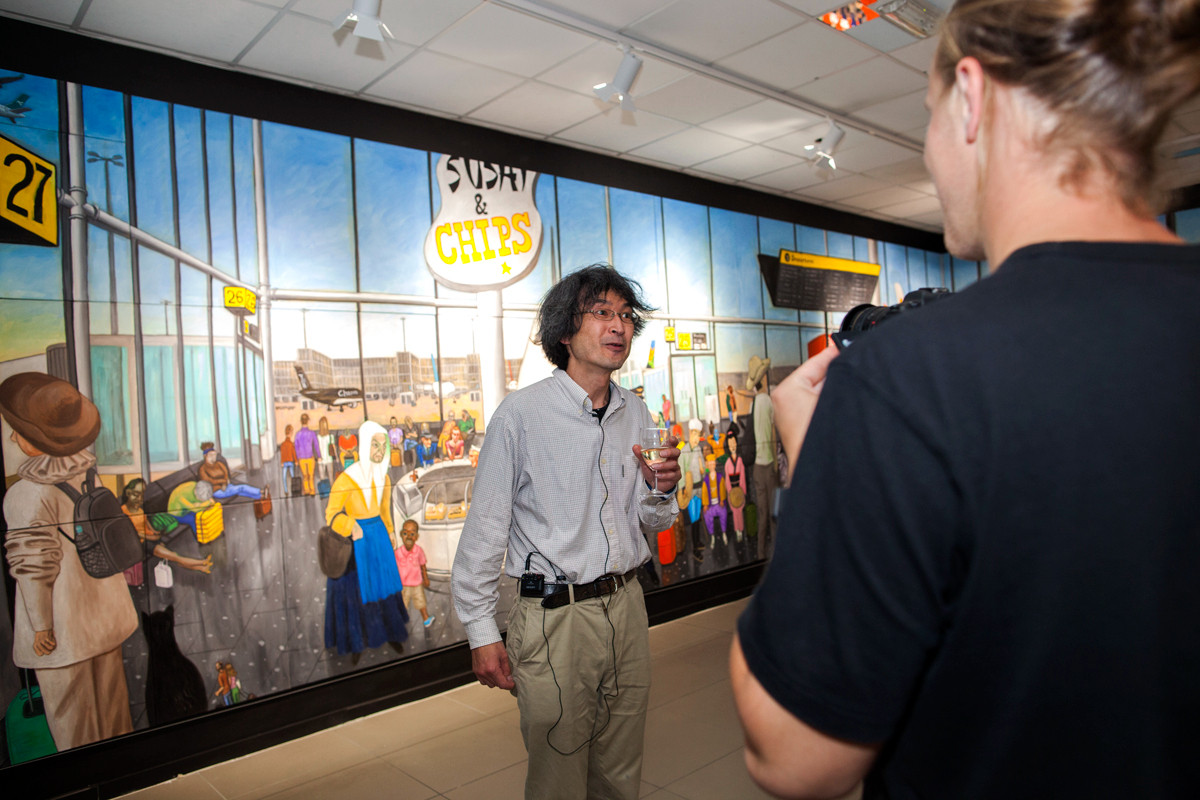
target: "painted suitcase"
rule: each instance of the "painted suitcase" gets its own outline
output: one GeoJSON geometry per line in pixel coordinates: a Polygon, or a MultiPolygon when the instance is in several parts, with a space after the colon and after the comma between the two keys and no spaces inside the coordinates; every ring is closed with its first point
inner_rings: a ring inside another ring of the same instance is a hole
{"type": "Polygon", "coordinates": [[[319,495],[322,500],[328,499],[331,491],[331,482],[327,479],[320,479],[317,484],[317,490],[319,495]]]}
{"type": "Polygon", "coordinates": [[[657,537],[659,562],[664,566],[673,563],[676,557],[675,527],[673,524],[671,527],[658,533],[657,537]]]}
{"type": "Polygon", "coordinates": [[[218,503],[196,514],[196,533],[198,543],[203,544],[210,543],[222,535],[224,530],[223,511],[222,505],[218,503]]]}
{"type": "Polygon", "coordinates": [[[55,753],[57,749],[47,724],[39,687],[35,686],[29,688],[22,688],[8,707],[5,717],[5,731],[10,763],[14,764],[21,763],[55,753]]]}
{"type": "Polygon", "coordinates": [[[269,515],[272,511],[272,501],[269,489],[265,488],[260,498],[254,501],[254,512],[256,519],[260,520],[269,515]]]}

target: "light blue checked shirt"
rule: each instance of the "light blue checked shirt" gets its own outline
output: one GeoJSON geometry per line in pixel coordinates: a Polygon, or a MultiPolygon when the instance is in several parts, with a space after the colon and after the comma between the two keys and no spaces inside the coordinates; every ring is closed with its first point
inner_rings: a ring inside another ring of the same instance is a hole
{"type": "Polygon", "coordinates": [[[530,556],[530,570],[544,574],[547,582],[586,583],[606,574],[623,574],[651,558],[644,534],[667,529],[679,511],[673,497],[658,499],[649,492],[631,448],[639,441],[641,428],[656,427],[644,402],[633,393],[610,382],[610,402],[602,421],[596,421],[588,394],[560,368],[552,376],[506,397],[488,422],[483,446],[480,452],[472,499],[452,569],[452,589],[455,609],[466,630],[472,649],[501,640],[495,617],[502,563],[509,577],[520,577],[530,556]]]}

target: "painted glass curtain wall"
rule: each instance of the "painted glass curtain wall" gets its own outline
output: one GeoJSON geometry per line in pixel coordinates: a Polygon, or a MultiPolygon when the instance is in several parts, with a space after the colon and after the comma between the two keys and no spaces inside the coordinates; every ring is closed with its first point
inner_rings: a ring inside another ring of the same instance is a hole
{"type": "MultiPolygon", "coordinates": [[[[0,244],[0,380],[31,371],[69,377],[73,364],[89,363],[90,394],[103,422],[93,449],[102,480],[147,527],[142,562],[104,580],[119,583],[130,606],[147,616],[120,645],[133,728],[150,726],[465,640],[450,607],[447,574],[470,503],[476,456],[487,430],[474,295],[438,286],[423,262],[422,243],[440,201],[432,182],[437,153],[234,116],[85,86],[79,90],[87,201],[109,217],[90,216],[85,243],[64,236],[58,247],[0,244]],[[388,432],[388,519],[393,534],[406,519],[417,523],[431,578],[428,627],[412,608],[403,634],[376,643],[331,637],[338,602],[315,557],[317,533],[331,512],[331,490],[360,455],[368,420],[388,432]],[[178,683],[173,698],[201,697],[190,706],[147,694],[147,673],[173,642],[198,670],[199,688],[178,683]],[[206,460],[224,466],[231,495],[209,501],[200,496],[206,460]],[[226,288],[251,287],[257,307],[227,306],[226,288]],[[86,246],[85,275],[76,275],[71,246],[86,246]],[[72,322],[86,311],[86,336],[74,336],[72,322]]],[[[530,340],[536,302],[559,276],[593,262],[609,262],[641,283],[656,313],[617,379],[641,392],[652,411],[677,424],[698,418],[711,445],[727,459],[728,391],[734,418],[751,410],[745,381],[751,357],[770,358],[773,382],[804,360],[809,342],[839,322],[838,315],[775,308],[758,273],[757,255],[787,249],[868,261],[873,244],[860,237],[551,175],[541,175],[534,196],[545,227],[540,259],[530,275],[503,291],[503,383],[511,390],[549,370],[530,340]]],[[[67,85],[28,74],[17,84],[35,110],[1,133],[57,165],[63,188],[72,182],[61,134],[68,130],[67,85]]],[[[671,531],[651,539],[657,581],[675,583],[766,556],[764,544],[722,529],[701,562],[680,551],[671,531]]],[[[978,265],[881,242],[877,248],[886,303],[894,286],[963,285],[979,276],[978,265]]],[[[0,622],[0,700],[7,706],[38,671],[32,658],[11,658],[23,594],[0,622]]],[[[12,489],[29,459],[3,426],[6,485],[12,489]]],[[[6,504],[7,540],[23,535],[22,516],[6,504]]],[[[504,587],[500,614],[512,600],[512,587],[504,587]]]]}

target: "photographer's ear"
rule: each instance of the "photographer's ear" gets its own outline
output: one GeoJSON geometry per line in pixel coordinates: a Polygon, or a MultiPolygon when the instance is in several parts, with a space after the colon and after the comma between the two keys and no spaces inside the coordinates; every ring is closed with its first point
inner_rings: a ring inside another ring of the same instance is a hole
{"type": "Polygon", "coordinates": [[[987,98],[987,78],[979,61],[972,57],[965,57],[958,62],[955,69],[955,82],[954,91],[960,104],[961,121],[963,133],[968,144],[975,144],[978,140],[987,98]]]}

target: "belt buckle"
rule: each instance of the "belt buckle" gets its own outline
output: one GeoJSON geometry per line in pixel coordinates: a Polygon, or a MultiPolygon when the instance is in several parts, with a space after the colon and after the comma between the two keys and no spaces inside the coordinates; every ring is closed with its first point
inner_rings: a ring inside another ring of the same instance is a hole
{"type": "Polygon", "coordinates": [[[597,589],[601,595],[614,593],[620,586],[617,581],[618,576],[612,575],[604,575],[596,580],[597,589]],[[611,587],[606,592],[602,588],[603,582],[607,582],[611,587]]]}

